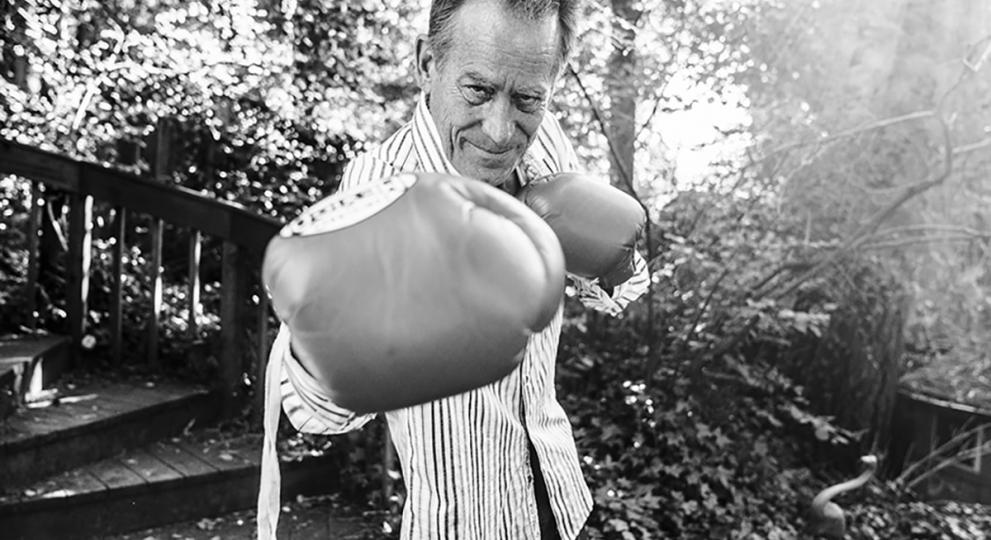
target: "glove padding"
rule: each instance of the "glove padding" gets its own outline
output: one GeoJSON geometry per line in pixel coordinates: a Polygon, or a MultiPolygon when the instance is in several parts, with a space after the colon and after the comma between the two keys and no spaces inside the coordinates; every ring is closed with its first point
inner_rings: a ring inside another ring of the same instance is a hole
{"type": "Polygon", "coordinates": [[[532,181],[521,190],[519,198],[548,223],[557,235],[563,249],[568,272],[589,279],[598,278],[603,288],[616,286],[630,279],[634,274],[634,257],[636,240],[645,227],[646,217],[644,209],[634,198],[605,182],[599,181],[587,175],[569,172],[555,174],[532,181]]]}
{"type": "Polygon", "coordinates": [[[323,385],[334,403],[359,413],[379,412],[423,403],[489,384],[505,376],[519,364],[528,336],[543,329],[556,314],[563,298],[564,262],[561,246],[550,227],[518,200],[480,181],[438,174],[401,174],[347,193],[336,194],[307,209],[267,245],[262,275],[279,318],[291,329],[293,354],[323,385]]]}

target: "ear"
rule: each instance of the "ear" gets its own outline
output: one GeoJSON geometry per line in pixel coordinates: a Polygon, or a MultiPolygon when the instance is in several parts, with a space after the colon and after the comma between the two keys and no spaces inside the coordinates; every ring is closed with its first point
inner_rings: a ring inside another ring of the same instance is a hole
{"type": "Polygon", "coordinates": [[[436,56],[432,48],[428,37],[424,34],[420,34],[416,40],[415,55],[416,53],[415,64],[416,77],[421,90],[426,91],[436,68],[436,56]]]}

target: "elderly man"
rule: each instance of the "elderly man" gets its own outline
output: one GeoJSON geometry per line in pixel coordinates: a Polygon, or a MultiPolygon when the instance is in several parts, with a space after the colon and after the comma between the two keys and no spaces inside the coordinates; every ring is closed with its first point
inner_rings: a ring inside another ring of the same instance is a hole
{"type": "MultiPolygon", "coordinates": [[[[438,172],[480,179],[514,195],[532,179],[579,168],[576,154],[555,119],[545,111],[573,41],[576,12],[575,0],[435,0],[431,6],[428,36],[421,36],[416,43],[416,70],[423,92],[411,121],[376,148],[358,156],[346,168],[340,190],[348,190],[403,172],[438,172]]],[[[547,328],[529,338],[522,363],[507,376],[485,387],[385,414],[408,492],[400,531],[402,539],[572,539],[580,537],[593,502],[583,478],[569,420],[555,398],[554,365],[561,328],[560,309],[547,328]]],[[[374,417],[341,409],[321,394],[319,385],[294,355],[289,331],[284,325],[272,349],[269,375],[282,383],[270,385],[269,396],[280,401],[293,426],[305,432],[332,434],[358,429],[374,417]]],[[[580,299],[588,306],[614,314],[647,289],[644,259],[636,255],[634,278],[604,290],[595,282],[569,275],[580,299]]],[[[274,535],[270,507],[278,508],[278,490],[271,462],[275,426],[268,415],[269,464],[265,465],[259,508],[260,539],[274,535]]]]}

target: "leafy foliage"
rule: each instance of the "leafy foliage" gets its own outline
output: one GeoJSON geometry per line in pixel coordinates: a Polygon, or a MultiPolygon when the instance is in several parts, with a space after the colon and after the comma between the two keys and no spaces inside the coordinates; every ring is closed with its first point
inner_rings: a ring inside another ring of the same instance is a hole
{"type": "MultiPolygon", "coordinates": [[[[860,452],[882,451],[895,383],[911,367],[936,392],[980,398],[952,386],[957,379],[986,380],[989,301],[987,263],[987,118],[986,38],[964,45],[939,41],[924,27],[926,3],[881,2],[866,8],[853,0],[705,2],[700,0],[587,3],[577,55],[553,101],[587,168],[606,174],[621,102],[632,98],[638,105],[628,123],[638,153],[631,184],[652,216],[645,247],[654,276],[652,295],[613,321],[569,307],[560,360],[560,398],[572,417],[584,469],[598,506],[590,524],[592,538],[791,538],[802,533],[805,505],[817,488],[843,475],[860,452]],[[951,87],[944,57],[964,58],[972,70],[951,87]],[[915,355],[908,366],[901,352],[906,342],[915,355]]],[[[424,9],[394,0],[263,2],[0,0],[0,136],[88,159],[113,163],[284,219],[333,190],[345,161],[407,119],[416,92],[410,72],[414,34],[422,30],[424,9]],[[172,149],[164,160],[152,150],[163,142],[172,149]]],[[[215,367],[219,245],[206,241],[203,274],[205,307],[196,336],[185,327],[185,237],[166,231],[165,355],[200,378],[209,379],[215,367]]],[[[891,538],[977,538],[987,521],[978,507],[899,501],[906,494],[877,486],[854,497],[851,526],[855,535],[891,538]]],[[[342,465],[343,491],[355,500],[385,506],[379,490],[384,474],[381,425],[337,439],[284,436],[283,452],[335,452],[342,465]]],[[[24,229],[29,188],[16,178],[0,178],[0,241],[10,247],[0,257],[1,329],[16,331],[26,266],[24,229]]],[[[144,328],[147,315],[147,217],[135,216],[128,237],[125,328],[144,328]]],[[[100,254],[94,261],[89,319],[98,344],[105,344],[110,261],[100,254]]],[[[49,276],[43,323],[54,328],[64,319],[57,276],[49,276]]],[[[95,209],[94,253],[107,252],[114,216],[111,208],[95,209]]],[[[57,193],[55,199],[48,225],[63,224],[57,193]]],[[[142,333],[131,333],[127,350],[142,351],[142,333]]]]}

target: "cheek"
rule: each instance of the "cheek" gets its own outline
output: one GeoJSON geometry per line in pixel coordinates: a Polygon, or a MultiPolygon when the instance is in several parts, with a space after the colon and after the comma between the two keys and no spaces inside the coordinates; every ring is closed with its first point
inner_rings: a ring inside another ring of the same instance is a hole
{"type": "Polygon", "coordinates": [[[532,142],[538,131],[544,114],[528,115],[518,122],[519,130],[526,138],[528,142],[532,142]]]}
{"type": "Polygon", "coordinates": [[[443,111],[443,123],[447,130],[456,132],[465,128],[471,121],[471,112],[469,108],[465,106],[464,101],[458,93],[449,93],[444,96],[443,111]]]}

